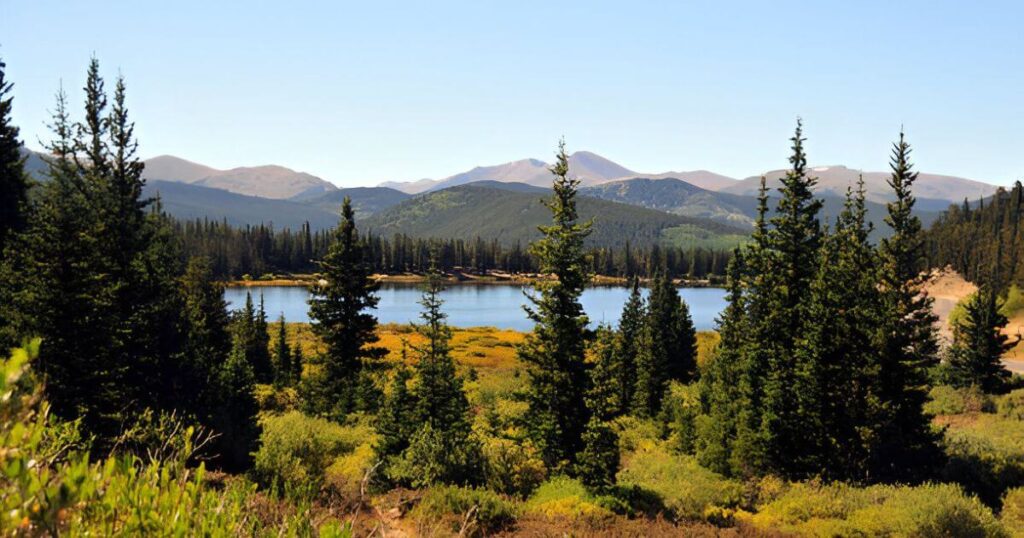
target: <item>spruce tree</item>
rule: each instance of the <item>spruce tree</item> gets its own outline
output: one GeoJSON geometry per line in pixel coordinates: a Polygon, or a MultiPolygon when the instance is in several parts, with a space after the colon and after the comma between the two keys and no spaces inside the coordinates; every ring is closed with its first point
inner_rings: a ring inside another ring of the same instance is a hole
{"type": "Polygon", "coordinates": [[[415,429],[416,400],[407,388],[412,375],[403,362],[394,373],[389,390],[386,394],[381,408],[377,416],[376,429],[379,435],[378,440],[374,447],[378,459],[386,461],[390,458],[398,456],[408,447],[410,439],[415,429]]]}
{"type": "Polygon", "coordinates": [[[911,190],[917,176],[909,159],[911,150],[901,131],[899,139],[893,146],[889,184],[896,200],[887,204],[886,222],[893,233],[882,241],[880,248],[880,282],[882,307],[876,335],[879,352],[879,379],[874,396],[879,400],[872,433],[877,441],[872,449],[871,478],[877,480],[916,480],[925,477],[938,461],[937,437],[923,408],[927,400],[927,369],[936,363],[937,344],[934,325],[936,318],[931,309],[932,299],[922,292],[924,262],[920,220],[913,212],[915,200],[911,190]]]}
{"type": "Polygon", "coordinates": [[[768,292],[767,317],[764,321],[765,345],[770,345],[768,360],[769,374],[766,380],[762,433],[765,437],[767,454],[773,467],[786,473],[799,472],[797,463],[792,456],[800,451],[808,440],[796,390],[800,366],[797,362],[796,345],[808,316],[810,290],[818,265],[818,256],[822,238],[818,215],[822,202],[814,197],[813,190],[818,178],[809,177],[801,124],[799,120],[792,140],[791,168],[781,180],[780,198],[769,234],[775,281],[768,292]]]}
{"type": "Polygon", "coordinates": [[[535,322],[535,327],[518,350],[518,357],[528,366],[529,386],[526,397],[532,419],[529,424],[530,435],[540,449],[544,462],[552,469],[560,469],[575,462],[577,453],[583,448],[582,434],[589,418],[585,403],[587,374],[584,360],[588,321],[579,299],[589,278],[587,261],[583,247],[585,238],[590,232],[591,222],[580,223],[575,199],[580,181],[569,176],[568,155],[563,141],[560,145],[556,163],[551,169],[554,177],[552,198],[545,202],[553,217],[553,224],[539,227],[543,237],[531,245],[531,252],[538,261],[541,272],[554,277],[534,284],[538,296],[530,296],[532,306],[527,308],[528,317],[535,322]]]}
{"type": "Polygon", "coordinates": [[[610,426],[610,421],[622,413],[623,405],[619,400],[621,390],[618,377],[624,375],[617,354],[617,334],[605,325],[597,329],[591,352],[592,362],[590,369],[590,387],[587,394],[587,407],[590,413],[590,419],[582,435],[583,449],[578,455],[575,472],[587,487],[598,489],[605,488],[615,483],[615,476],[619,468],[619,453],[618,436],[610,426]]]}
{"type": "Polygon", "coordinates": [[[615,361],[616,366],[614,370],[613,379],[617,387],[617,394],[616,399],[619,414],[628,412],[633,402],[637,371],[637,361],[640,339],[647,315],[646,304],[640,290],[639,279],[634,276],[630,278],[630,294],[623,308],[619,323],[619,336],[616,340],[615,361]]]}
{"type": "Polygon", "coordinates": [[[241,347],[243,355],[252,368],[254,377],[257,383],[271,383],[274,378],[274,369],[269,347],[270,341],[270,335],[267,328],[265,312],[262,297],[258,309],[254,304],[251,293],[247,293],[245,306],[234,313],[232,317],[231,330],[235,345],[241,347]]]}
{"type": "Polygon", "coordinates": [[[868,241],[870,226],[866,221],[865,193],[862,179],[855,194],[849,189],[844,209],[836,221],[835,231],[823,240],[818,273],[812,285],[808,319],[797,347],[799,370],[795,392],[800,401],[803,426],[807,434],[799,452],[790,455],[789,468],[794,476],[818,476],[846,480],[864,480],[867,476],[867,465],[870,443],[871,391],[877,380],[877,353],[872,344],[872,334],[876,327],[879,302],[875,251],[868,241]]]}
{"type": "Polygon", "coordinates": [[[975,386],[988,393],[993,393],[1002,390],[1011,373],[1003,365],[1001,361],[1003,354],[1014,346],[1017,342],[1010,342],[1008,337],[1001,331],[1009,321],[1000,311],[1001,306],[996,293],[991,285],[983,285],[975,294],[971,295],[965,305],[963,317],[953,325],[953,343],[949,351],[948,367],[952,383],[959,387],[975,386]]]}
{"type": "Polygon", "coordinates": [[[331,244],[324,258],[319,263],[323,283],[314,287],[309,301],[313,332],[326,344],[327,351],[317,359],[321,366],[305,385],[307,411],[339,420],[354,409],[373,407],[359,393],[366,394],[371,378],[367,372],[384,353],[384,349],[370,346],[378,340],[376,333],[377,319],[366,310],[375,308],[379,300],[376,293],[379,286],[372,278],[372,270],[365,257],[365,244],[360,238],[356,229],[351,202],[346,196],[342,206],[339,226],[334,230],[331,244]]]}
{"type": "Polygon", "coordinates": [[[27,194],[29,182],[24,169],[24,160],[21,154],[22,143],[19,138],[19,128],[12,123],[13,98],[10,94],[13,85],[6,79],[6,64],[0,58],[0,257],[2,257],[13,235],[23,230],[26,224],[28,207],[27,194]]]}
{"type": "Polygon", "coordinates": [[[722,474],[729,474],[733,472],[730,461],[737,435],[739,417],[745,401],[740,390],[740,382],[743,371],[742,352],[745,338],[744,319],[743,273],[745,269],[742,249],[737,248],[727,268],[726,295],[727,306],[718,319],[718,331],[721,338],[713,356],[705,366],[701,376],[699,386],[702,416],[698,417],[696,448],[698,459],[702,465],[722,474]]]}
{"type": "Polygon", "coordinates": [[[225,363],[221,366],[215,386],[216,392],[215,405],[212,415],[212,427],[219,435],[214,441],[214,449],[219,456],[215,463],[228,470],[236,472],[245,470],[251,465],[252,455],[259,447],[260,427],[257,420],[259,408],[254,396],[255,378],[251,365],[245,357],[245,348],[240,342],[236,342],[225,363]]]}
{"type": "Polygon", "coordinates": [[[423,323],[416,326],[419,333],[426,338],[426,343],[417,349],[416,382],[413,392],[414,406],[413,424],[419,425],[410,440],[410,445],[403,456],[405,469],[424,466],[432,471],[412,478],[413,485],[435,482],[468,483],[475,480],[479,470],[480,447],[472,435],[469,403],[463,388],[463,381],[457,374],[451,352],[452,331],[445,321],[447,315],[441,310],[443,303],[439,295],[443,289],[440,273],[431,269],[420,303],[423,307],[421,318],[423,323]]]}
{"type": "Polygon", "coordinates": [[[298,386],[302,382],[304,359],[300,343],[296,342],[292,349],[292,357],[290,363],[292,369],[290,375],[291,383],[298,386]]]}
{"type": "Polygon", "coordinates": [[[291,363],[293,354],[287,341],[287,331],[285,317],[283,313],[279,316],[277,337],[274,346],[274,363],[275,383],[279,386],[285,386],[290,384],[293,368],[291,363]]]}

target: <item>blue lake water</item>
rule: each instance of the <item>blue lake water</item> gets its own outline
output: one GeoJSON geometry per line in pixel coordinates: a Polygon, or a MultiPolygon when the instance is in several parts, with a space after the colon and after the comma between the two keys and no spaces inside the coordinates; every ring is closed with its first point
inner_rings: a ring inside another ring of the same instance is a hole
{"type": "MultiPolygon", "coordinates": [[[[513,285],[453,285],[442,292],[449,324],[458,327],[486,326],[523,331],[531,330],[533,324],[525,315],[522,306],[528,302],[523,292],[531,289],[513,285]]],[[[309,290],[304,287],[233,287],[226,290],[225,297],[231,309],[244,305],[246,293],[251,291],[257,303],[262,292],[267,316],[273,320],[283,313],[288,321],[307,322],[309,290]]],[[[421,292],[419,287],[412,285],[385,285],[379,290],[380,301],[375,313],[380,323],[406,323],[419,321],[421,292]]],[[[602,286],[585,289],[581,301],[594,327],[600,323],[616,324],[629,293],[626,287],[602,286]]],[[[679,288],[680,294],[688,305],[697,331],[715,328],[715,319],[726,306],[724,288],[679,288]]]]}

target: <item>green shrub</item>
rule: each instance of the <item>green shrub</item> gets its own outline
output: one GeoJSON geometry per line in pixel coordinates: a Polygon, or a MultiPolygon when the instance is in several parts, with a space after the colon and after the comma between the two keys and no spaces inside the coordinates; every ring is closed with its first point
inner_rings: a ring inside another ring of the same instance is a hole
{"type": "MultiPolygon", "coordinates": [[[[14,536],[228,536],[256,534],[253,521],[245,513],[252,491],[251,486],[231,487],[219,492],[204,485],[204,468],[187,469],[185,463],[191,455],[195,438],[193,429],[175,424],[158,455],[145,461],[135,456],[119,456],[91,462],[87,451],[75,452],[79,437],[68,433],[68,425],[58,425],[52,432],[48,406],[27,367],[38,348],[35,342],[29,349],[15,350],[10,360],[0,360],[0,451],[4,479],[0,483],[0,534],[14,536]]],[[[142,441],[141,447],[149,445],[151,429],[145,428],[143,435],[131,437],[142,441]]],[[[141,421],[168,424],[166,416],[153,415],[141,421]]]]}
{"type": "Polygon", "coordinates": [[[300,401],[297,391],[294,387],[277,387],[267,384],[257,384],[254,390],[254,394],[258,407],[261,412],[282,413],[298,409],[300,401]]]}
{"type": "Polygon", "coordinates": [[[1001,396],[996,401],[996,406],[998,414],[1002,417],[1020,421],[1024,421],[1024,389],[1019,389],[1001,396]]]}
{"type": "Polygon", "coordinates": [[[620,450],[625,453],[635,451],[642,447],[648,447],[660,442],[661,427],[656,421],[649,419],[644,419],[629,415],[616,418],[612,422],[612,426],[619,438],[620,450]]]}
{"type": "Polygon", "coordinates": [[[1001,537],[1007,534],[989,509],[976,499],[968,496],[956,485],[944,484],[913,487],[903,486],[875,486],[859,488],[843,484],[823,485],[812,483],[794,484],[775,500],[761,507],[756,514],[741,517],[757,528],[791,533],[808,536],[918,536],[1001,537]]]}
{"type": "Polygon", "coordinates": [[[992,399],[977,388],[972,387],[959,389],[948,385],[937,385],[930,390],[929,395],[930,399],[925,406],[925,412],[932,415],[953,415],[989,411],[993,409],[992,399]]]}
{"type": "Polygon", "coordinates": [[[587,489],[580,481],[563,476],[557,476],[540,485],[525,504],[524,511],[529,514],[550,519],[558,519],[581,520],[591,524],[599,524],[607,521],[614,517],[614,512],[611,507],[618,507],[619,503],[610,497],[600,498],[587,489]]]}
{"type": "Polygon", "coordinates": [[[1019,537],[1024,537],[1024,487],[1019,487],[1011,490],[1006,494],[1003,500],[1001,515],[1000,519],[1003,525],[1012,536],[1019,537]]]}
{"type": "Polygon", "coordinates": [[[340,456],[351,452],[360,445],[373,443],[373,430],[365,425],[343,426],[319,418],[309,417],[295,410],[281,415],[269,415],[260,419],[263,430],[260,449],[256,454],[253,475],[262,486],[282,492],[297,491],[317,491],[323,486],[325,469],[340,456]]]}
{"type": "Polygon", "coordinates": [[[1002,314],[1008,318],[1012,318],[1019,312],[1024,309],[1024,292],[1018,285],[1014,284],[1006,291],[1006,296],[1000,311],[1002,314]]]}
{"type": "Polygon", "coordinates": [[[691,454],[695,453],[696,433],[696,421],[700,411],[700,401],[699,388],[696,383],[688,385],[684,385],[673,382],[663,403],[663,422],[668,425],[669,442],[671,447],[680,453],[691,454]]]}
{"type": "Polygon", "coordinates": [[[472,525],[471,533],[475,535],[489,535],[514,521],[516,516],[516,508],[514,504],[497,494],[487,489],[452,486],[436,486],[426,490],[419,502],[410,514],[413,519],[429,523],[436,522],[449,526],[452,530],[459,531],[468,514],[472,511],[471,517],[472,525]]]}
{"type": "Polygon", "coordinates": [[[948,459],[942,474],[944,480],[960,484],[967,492],[978,495],[987,505],[997,507],[1006,490],[1024,484],[1024,429],[1024,421],[1006,419],[990,414],[984,414],[963,425],[951,426],[946,432],[944,446],[948,459]]]}
{"type": "MultiPolygon", "coordinates": [[[[366,475],[375,467],[377,460],[376,454],[371,444],[365,443],[355,448],[351,453],[337,457],[325,471],[325,482],[331,493],[344,502],[350,503],[360,500],[364,491],[364,479],[371,478],[366,475]]],[[[366,480],[368,486],[371,480],[366,480]]]]}
{"type": "Polygon", "coordinates": [[[528,441],[518,441],[502,438],[489,437],[484,439],[482,447],[486,485],[493,490],[504,494],[524,496],[528,495],[546,478],[546,469],[537,449],[528,441]]]}
{"type": "Polygon", "coordinates": [[[482,458],[479,444],[474,437],[465,438],[453,437],[433,427],[428,423],[421,426],[412,436],[407,447],[401,455],[387,460],[387,476],[396,483],[416,488],[425,487],[439,483],[467,485],[477,483],[482,465],[482,458]]]}
{"type": "Polygon", "coordinates": [[[618,476],[618,482],[625,486],[635,485],[658,494],[667,509],[678,518],[693,519],[703,519],[709,507],[731,508],[739,505],[743,497],[743,487],[739,482],[727,479],[699,465],[693,456],[675,454],[668,450],[665,442],[648,446],[626,456],[624,465],[618,476]]]}

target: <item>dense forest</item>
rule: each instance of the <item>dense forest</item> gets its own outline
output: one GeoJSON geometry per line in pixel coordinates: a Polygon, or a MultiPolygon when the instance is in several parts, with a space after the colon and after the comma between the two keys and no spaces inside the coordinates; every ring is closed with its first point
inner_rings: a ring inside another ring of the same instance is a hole
{"type": "Polygon", "coordinates": [[[6,535],[215,536],[488,535],[519,532],[536,535],[806,535],[1007,536],[1024,530],[1024,388],[999,363],[1008,347],[1001,274],[1015,274],[1016,214],[1007,200],[949,215],[928,233],[916,215],[910,146],[902,133],[893,145],[886,238],[874,245],[862,187],[848,190],[842,214],[823,223],[799,120],[791,142],[790,166],[771,212],[763,183],[752,240],[729,254],[664,249],[595,251],[586,246],[594,222],[582,217],[564,140],[558,147],[540,238],[519,249],[482,241],[386,239],[361,234],[350,201],[343,201],[337,227],[322,234],[171,220],[141,194],[144,183],[122,77],[110,93],[95,58],[88,68],[80,117],[59,90],[53,112],[45,182],[31,184],[24,170],[10,89],[0,62],[0,346],[12,350],[0,373],[0,532],[6,535]],[[535,325],[529,333],[448,326],[441,273],[456,267],[533,271],[555,277],[534,282],[526,312],[535,325]],[[227,311],[220,278],[274,271],[315,271],[321,278],[311,290],[308,325],[270,319],[252,296],[237,312],[227,311]],[[940,350],[929,294],[922,293],[928,261],[944,256],[969,268],[980,286],[954,324],[952,345],[940,350]],[[380,270],[425,272],[420,321],[412,326],[379,326],[374,315],[380,270]],[[671,276],[716,274],[724,265],[728,302],[716,332],[698,333],[671,276]],[[579,299],[595,272],[628,275],[631,291],[618,326],[591,327],[579,299]],[[971,251],[946,249],[943,233],[974,233],[971,251]],[[640,292],[639,276],[651,277],[647,297],[640,292]]]}
{"type": "MultiPolygon", "coordinates": [[[[215,276],[222,279],[257,278],[269,273],[309,273],[317,270],[317,262],[330,247],[331,231],[311,231],[308,224],[297,230],[275,230],[269,226],[235,227],[223,222],[198,220],[173,223],[172,229],[181,242],[183,259],[199,256],[209,259],[215,276]]],[[[432,266],[444,272],[459,270],[484,274],[492,270],[513,273],[537,273],[539,264],[529,249],[517,243],[505,248],[498,240],[426,239],[397,234],[389,238],[369,234],[365,237],[367,261],[375,272],[386,274],[416,273],[425,275],[432,266]]],[[[731,253],[727,250],[694,249],[654,245],[636,248],[627,241],[622,248],[588,248],[587,262],[592,273],[604,276],[630,276],[652,277],[660,268],[673,277],[701,279],[723,275],[731,253]]]]}
{"type": "Polygon", "coordinates": [[[966,199],[962,205],[953,205],[934,223],[926,233],[928,259],[932,266],[941,267],[948,265],[972,281],[978,282],[993,278],[999,278],[993,284],[999,289],[1013,284],[1024,285],[1024,271],[1020,262],[1024,253],[1024,236],[1021,229],[1021,220],[1024,215],[1024,189],[1018,180],[1009,191],[1001,187],[992,197],[972,202],[966,199]]]}

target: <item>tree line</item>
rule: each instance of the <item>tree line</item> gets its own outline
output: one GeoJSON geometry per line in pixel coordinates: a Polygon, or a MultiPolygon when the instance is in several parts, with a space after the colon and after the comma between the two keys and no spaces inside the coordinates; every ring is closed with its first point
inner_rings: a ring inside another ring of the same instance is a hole
{"type": "MultiPolygon", "coordinates": [[[[181,221],[172,219],[172,230],[182,245],[181,252],[184,260],[197,255],[208,258],[215,276],[224,279],[238,279],[247,275],[254,278],[273,273],[310,273],[317,270],[316,261],[325,255],[332,241],[332,230],[311,230],[307,223],[298,230],[276,229],[268,225],[233,226],[223,221],[203,219],[181,221]]],[[[385,274],[428,273],[432,266],[443,272],[458,270],[479,274],[495,271],[514,273],[537,273],[539,268],[538,260],[522,245],[503,246],[498,240],[433,239],[413,238],[403,234],[384,237],[370,233],[364,238],[367,261],[375,272],[385,274]]],[[[631,275],[650,278],[660,270],[675,278],[703,279],[723,276],[731,252],[701,248],[687,249],[660,245],[634,246],[626,242],[625,246],[587,249],[587,261],[593,274],[624,277],[631,275]]]]}

